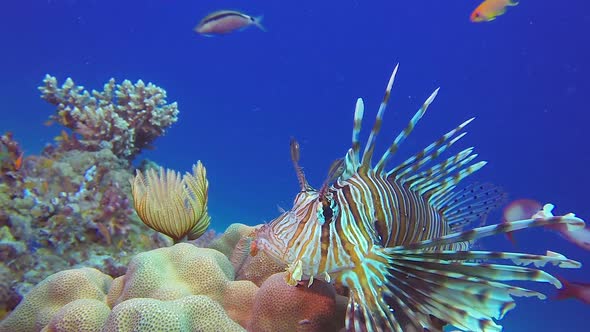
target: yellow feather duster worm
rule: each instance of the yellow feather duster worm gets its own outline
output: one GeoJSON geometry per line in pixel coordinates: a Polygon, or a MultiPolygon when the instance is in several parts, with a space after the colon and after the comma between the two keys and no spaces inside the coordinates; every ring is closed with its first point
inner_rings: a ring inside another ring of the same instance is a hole
{"type": "Polygon", "coordinates": [[[147,226],[172,238],[175,243],[186,237],[192,240],[201,236],[206,230],[211,222],[207,211],[208,191],[208,182],[206,178],[206,170],[199,160],[193,167],[193,174],[187,173],[181,177],[180,173],[170,169],[164,170],[161,166],[158,171],[153,169],[147,170],[144,175],[141,171],[137,171],[137,175],[131,181],[134,206],[139,217],[147,226]]]}

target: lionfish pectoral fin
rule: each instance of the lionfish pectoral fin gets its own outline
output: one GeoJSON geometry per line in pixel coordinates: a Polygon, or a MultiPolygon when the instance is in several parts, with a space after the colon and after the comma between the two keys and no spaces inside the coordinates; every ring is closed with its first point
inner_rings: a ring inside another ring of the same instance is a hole
{"type": "Polygon", "coordinates": [[[534,263],[536,267],[549,263],[563,267],[575,267],[577,263],[559,254],[548,252],[546,256],[529,254],[476,251],[462,251],[446,250],[430,251],[396,248],[377,248],[364,258],[360,265],[342,275],[342,282],[351,289],[346,319],[347,331],[442,331],[443,324],[450,324],[464,331],[501,331],[502,327],[495,322],[516,306],[513,297],[534,296],[545,300],[545,295],[529,289],[508,285],[505,281],[533,281],[550,283],[559,288],[561,284],[555,277],[543,271],[532,268],[504,264],[474,263],[473,260],[509,260],[522,263],[534,263]]]}
{"type": "Polygon", "coordinates": [[[534,296],[545,300],[545,295],[529,289],[508,285],[505,281],[526,281],[547,282],[561,288],[559,281],[548,273],[532,268],[504,264],[474,263],[473,260],[506,259],[537,262],[541,265],[548,262],[558,265],[563,260],[570,264],[566,257],[474,251],[439,251],[405,250],[386,248],[385,252],[390,262],[389,271],[390,275],[388,288],[396,302],[391,303],[394,314],[410,309],[418,317],[430,314],[464,331],[501,331],[502,327],[495,322],[516,306],[513,297],[529,297],[534,296]]]}
{"type": "Polygon", "coordinates": [[[343,284],[349,288],[349,300],[346,313],[346,330],[359,332],[388,331],[400,332],[413,331],[442,331],[443,324],[427,310],[416,310],[417,303],[411,298],[410,294],[399,291],[398,283],[393,274],[391,259],[382,247],[375,247],[362,261],[359,265],[352,269],[344,272],[340,277],[343,284]]]}

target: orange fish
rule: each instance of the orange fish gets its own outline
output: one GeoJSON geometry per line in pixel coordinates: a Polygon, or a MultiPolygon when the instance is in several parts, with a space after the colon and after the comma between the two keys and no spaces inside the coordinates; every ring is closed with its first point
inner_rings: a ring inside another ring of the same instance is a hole
{"type": "Polygon", "coordinates": [[[14,169],[18,171],[22,166],[23,159],[24,153],[21,153],[18,158],[14,161],[14,169]]]}
{"type": "Polygon", "coordinates": [[[480,22],[493,21],[496,17],[505,13],[506,7],[511,6],[515,6],[519,3],[517,1],[509,0],[485,0],[473,11],[470,17],[471,22],[475,22],[476,23],[480,22]]]}
{"type": "Polygon", "coordinates": [[[264,31],[266,30],[261,24],[262,16],[257,17],[253,17],[237,11],[221,10],[212,13],[203,18],[200,22],[194,29],[197,33],[207,36],[210,36],[220,34],[226,34],[237,30],[241,30],[253,25],[264,31]]]}

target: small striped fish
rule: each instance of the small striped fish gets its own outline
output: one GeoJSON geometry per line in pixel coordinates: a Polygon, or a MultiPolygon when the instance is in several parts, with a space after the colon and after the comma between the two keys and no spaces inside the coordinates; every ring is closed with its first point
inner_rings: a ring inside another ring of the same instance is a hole
{"type": "Polygon", "coordinates": [[[430,96],[374,167],[371,159],[397,69],[397,65],[390,78],[373,127],[361,157],[359,137],[364,110],[363,99],[357,99],[351,146],[343,159],[335,162],[320,190],[313,189],[308,183],[299,164],[299,146],[295,140],[291,141],[291,154],[301,189],[291,209],[257,231],[253,243],[253,250],[262,250],[287,266],[286,281],[293,286],[305,281],[310,285],[316,277],[343,286],[349,298],[345,322],[347,331],[441,331],[447,323],[466,331],[501,331],[502,327],[495,322],[515,306],[512,296],[535,296],[544,299],[544,294],[503,283],[511,280],[547,282],[561,288],[559,280],[544,271],[517,265],[534,264],[536,268],[548,263],[567,268],[578,268],[580,264],[560,254],[549,251],[544,255],[469,250],[470,244],[480,238],[532,227],[561,224],[571,229],[582,229],[585,222],[572,214],[553,216],[549,210],[527,219],[464,230],[464,226],[483,217],[502,200],[502,194],[490,185],[470,185],[461,190],[456,189],[459,182],[484,166],[485,162],[472,162],[477,156],[470,147],[438,163],[432,162],[463,136],[462,130],[472,119],[466,121],[399,165],[388,170],[387,163],[412,131],[435,97],[438,89],[430,96]],[[510,260],[516,265],[493,263],[488,261],[510,260]]]}

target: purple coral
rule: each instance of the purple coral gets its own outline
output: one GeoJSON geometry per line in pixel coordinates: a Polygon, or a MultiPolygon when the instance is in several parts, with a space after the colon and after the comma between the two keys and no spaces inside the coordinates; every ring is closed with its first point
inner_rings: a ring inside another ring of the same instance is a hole
{"type": "Polygon", "coordinates": [[[90,93],[82,87],[77,85],[68,77],[60,88],[55,77],[46,74],[44,81],[44,85],[38,88],[42,93],[41,97],[58,108],[51,119],[74,131],[81,136],[79,142],[82,148],[88,151],[97,151],[107,147],[118,157],[130,160],[144,148],[148,147],[157,137],[162,135],[169,126],[177,121],[178,108],[176,102],[168,104],[166,100],[166,91],[151,83],[145,84],[140,79],[133,85],[129,80],[125,80],[120,84],[116,84],[112,78],[105,84],[102,92],[94,90],[90,93]]]}

